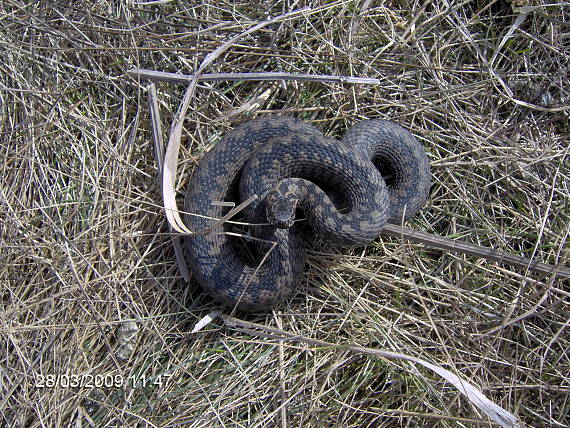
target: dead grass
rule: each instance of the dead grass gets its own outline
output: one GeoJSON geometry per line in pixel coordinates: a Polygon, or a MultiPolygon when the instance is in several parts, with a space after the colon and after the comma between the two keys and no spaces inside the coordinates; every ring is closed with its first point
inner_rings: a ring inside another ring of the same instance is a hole
{"type": "MultiPolygon", "coordinates": [[[[288,343],[280,350],[274,343],[217,324],[198,334],[188,334],[198,320],[216,306],[194,285],[181,282],[167,235],[152,148],[144,86],[125,74],[131,66],[192,73],[207,53],[259,21],[304,6],[305,2],[226,2],[166,3],[152,6],[123,2],[27,2],[7,0],[0,7],[0,55],[1,247],[2,331],[0,419],[5,426],[146,426],[491,426],[454,389],[421,368],[377,360],[347,352],[288,343]],[[112,383],[128,380],[129,386],[88,387],[89,376],[112,383]],[[62,375],[76,375],[83,386],[70,388],[62,375]],[[53,385],[39,386],[42,376],[57,375],[53,385]]],[[[420,2],[405,1],[333,2],[312,7],[302,17],[269,26],[239,41],[210,67],[209,72],[278,71],[375,77],[383,81],[379,86],[274,82],[200,83],[185,124],[186,141],[180,168],[180,190],[204,151],[247,114],[220,121],[243,104],[269,90],[269,98],[256,114],[289,113],[315,123],[335,137],[361,118],[390,117],[414,131],[429,152],[434,181],[429,205],[410,222],[415,229],[509,251],[554,265],[568,259],[570,184],[568,97],[569,7],[558,1],[532,9],[510,39],[502,41],[518,18],[506,1],[420,2]]],[[[317,339],[404,352],[443,366],[478,384],[489,397],[531,426],[568,426],[570,409],[568,309],[569,289],[561,280],[505,267],[483,260],[443,253],[383,238],[364,249],[349,252],[318,246],[312,250],[301,292],[275,313],[248,319],[317,339]]],[[[169,121],[177,109],[184,87],[164,84],[158,88],[163,116],[169,121]]]]}

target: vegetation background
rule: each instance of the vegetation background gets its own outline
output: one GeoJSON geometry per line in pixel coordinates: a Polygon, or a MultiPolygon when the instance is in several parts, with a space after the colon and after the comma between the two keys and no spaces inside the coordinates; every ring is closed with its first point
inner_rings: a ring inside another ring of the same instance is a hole
{"type": "MultiPolygon", "coordinates": [[[[302,82],[200,82],[186,118],[178,187],[180,193],[202,155],[236,124],[257,115],[288,114],[314,123],[328,135],[339,136],[358,119],[380,117],[398,121],[419,137],[428,152],[434,177],[429,204],[408,223],[415,229],[507,251],[552,264],[567,262],[570,218],[569,103],[570,13],[566,2],[365,0],[303,1],[41,1],[3,0],[0,4],[0,278],[1,284],[0,423],[5,426],[376,426],[494,426],[452,387],[421,367],[295,342],[278,343],[214,322],[198,333],[190,334],[195,323],[218,306],[203,295],[195,283],[185,284],[180,277],[162,210],[144,83],[125,73],[132,67],[191,74],[208,53],[257,23],[306,6],[306,11],[241,38],[205,72],[290,72],[379,78],[379,85],[302,82]],[[62,377],[76,375],[84,384],[71,388],[62,377]],[[108,384],[88,386],[89,375],[108,384]],[[241,111],[258,101],[257,110],[241,111]]],[[[440,365],[477,384],[487,396],[531,426],[570,426],[569,289],[556,277],[383,238],[362,249],[347,251],[314,243],[300,292],[275,312],[264,315],[237,315],[256,323],[339,344],[350,343],[407,353],[440,365]]],[[[162,83],[157,86],[164,129],[168,130],[186,87],[162,83]]]]}

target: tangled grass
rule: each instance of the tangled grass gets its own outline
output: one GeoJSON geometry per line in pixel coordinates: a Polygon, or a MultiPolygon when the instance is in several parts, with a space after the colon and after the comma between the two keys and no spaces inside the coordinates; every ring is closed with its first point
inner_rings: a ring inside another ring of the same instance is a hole
{"type": "MultiPolygon", "coordinates": [[[[0,421],[7,426],[259,426],[494,426],[449,385],[417,366],[374,359],[346,351],[264,339],[215,322],[197,334],[190,333],[195,323],[218,306],[180,278],[163,214],[144,84],[125,73],[132,67],[191,74],[209,52],[261,21],[308,5],[304,12],[240,39],[209,67],[208,72],[285,72],[380,78],[379,86],[313,82],[200,82],[186,119],[178,185],[181,191],[202,154],[236,123],[254,115],[289,114],[312,122],[334,137],[362,118],[391,118],[412,130],[422,140],[431,161],[434,182],[429,203],[409,224],[416,229],[518,254],[560,267],[569,258],[570,186],[568,59],[570,55],[568,5],[562,2],[444,1],[218,2],[82,2],[5,0],[0,7],[0,151],[3,160],[0,182],[0,278],[2,286],[0,392],[0,421]],[[256,111],[239,109],[255,101],[256,111]]],[[[312,247],[301,292],[272,314],[243,317],[300,335],[340,344],[352,343],[410,354],[443,366],[480,386],[487,396],[531,426],[566,426],[570,425],[569,289],[563,279],[385,238],[359,250],[341,251],[321,245],[312,247]]],[[[158,88],[165,128],[179,105],[185,87],[163,83],[158,88]]]]}

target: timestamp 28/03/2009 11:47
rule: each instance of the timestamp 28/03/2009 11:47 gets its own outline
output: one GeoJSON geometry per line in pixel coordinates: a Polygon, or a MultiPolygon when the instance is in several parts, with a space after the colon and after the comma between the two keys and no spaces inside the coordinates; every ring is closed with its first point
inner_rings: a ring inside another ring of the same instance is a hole
{"type": "Polygon", "coordinates": [[[121,374],[108,374],[104,375],[98,374],[94,375],[90,374],[73,375],[67,374],[51,374],[45,375],[36,373],[34,376],[34,386],[37,388],[97,388],[105,387],[110,388],[120,388],[124,387],[137,388],[144,388],[150,385],[161,386],[170,380],[172,374],[161,374],[150,376],[144,374],[126,377],[121,374]]]}

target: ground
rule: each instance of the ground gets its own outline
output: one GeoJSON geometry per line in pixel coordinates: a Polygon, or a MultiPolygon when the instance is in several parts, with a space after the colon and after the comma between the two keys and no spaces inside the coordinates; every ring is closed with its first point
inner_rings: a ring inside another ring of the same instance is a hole
{"type": "MultiPolygon", "coordinates": [[[[514,253],[560,267],[567,261],[570,228],[569,91],[569,7],[565,2],[449,1],[214,2],[174,1],[6,1],[0,5],[0,198],[0,282],[2,292],[0,374],[0,421],[4,426],[341,426],[345,427],[438,426],[495,426],[451,385],[420,366],[296,340],[278,341],[215,320],[198,333],[190,333],[198,321],[218,307],[195,284],[182,281],[166,224],[155,161],[147,96],[147,83],[126,73],[133,67],[192,74],[208,54],[259,23],[293,10],[307,9],[236,39],[204,72],[282,72],[376,78],[379,84],[273,81],[200,81],[186,114],[177,180],[180,195],[202,155],[236,124],[255,116],[286,114],[305,119],[335,138],[363,118],[393,119],[414,133],[426,148],[434,176],[429,202],[408,224],[412,229],[514,253]]],[[[569,426],[569,285],[556,276],[383,237],[364,248],[343,250],[313,242],[300,292],[271,313],[233,316],[311,339],[405,353],[442,366],[476,385],[485,395],[529,426],[569,426]]],[[[156,83],[165,139],[184,93],[185,84],[156,83]]]]}

